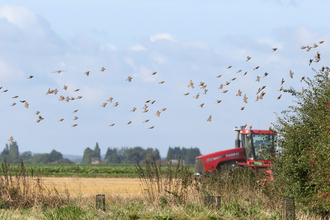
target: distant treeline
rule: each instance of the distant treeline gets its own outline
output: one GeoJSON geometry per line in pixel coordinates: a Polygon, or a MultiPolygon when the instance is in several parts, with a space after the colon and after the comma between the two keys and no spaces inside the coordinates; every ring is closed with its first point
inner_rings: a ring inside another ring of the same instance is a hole
{"type": "MultiPolygon", "coordinates": [[[[94,150],[88,147],[84,151],[82,162],[84,164],[128,164],[132,164],[137,162],[142,163],[147,159],[147,160],[151,161],[153,156],[156,161],[160,161],[161,159],[159,151],[156,147],[155,149],[149,148],[145,149],[140,146],[132,147],[108,148],[104,157],[102,161],[101,155],[101,151],[98,143],[96,143],[94,150]]],[[[0,156],[0,161],[2,162],[5,160],[10,163],[20,163],[20,157],[22,157],[23,161],[28,164],[39,164],[56,163],[63,164],[74,163],[71,161],[63,157],[62,153],[55,150],[53,150],[49,153],[38,154],[32,155],[31,151],[26,151],[19,155],[19,148],[16,141],[13,141],[10,145],[6,144],[6,145],[0,156]]],[[[169,147],[166,160],[173,159],[178,159],[179,157],[185,161],[185,164],[194,164],[196,157],[201,155],[199,148],[169,147]]]]}
{"type": "Polygon", "coordinates": [[[0,156],[0,160],[2,163],[5,159],[5,161],[11,163],[20,163],[20,156],[21,156],[24,162],[24,163],[31,164],[36,164],[45,163],[43,164],[50,163],[65,163],[63,164],[73,163],[68,159],[64,159],[62,154],[61,153],[56,151],[57,150],[53,150],[48,154],[49,153],[40,154],[36,154],[32,156],[32,155],[31,151],[28,151],[24,152],[20,155],[19,154],[19,148],[16,141],[13,141],[10,145],[6,144],[6,145],[0,156]]]}

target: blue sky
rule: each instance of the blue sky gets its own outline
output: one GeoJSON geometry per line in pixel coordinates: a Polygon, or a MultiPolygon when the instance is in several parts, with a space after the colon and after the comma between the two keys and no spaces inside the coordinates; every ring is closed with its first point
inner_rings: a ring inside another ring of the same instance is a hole
{"type": "Polygon", "coordinates": [[[204,154],[234,147],[235,133],[233,127],[251,123],[255,129],[267,129],[276,118],[274,112],[279,113],[294,104],[291,96],[285,93],[279,101],[281,79],[285,79],[284,88],[292,87],[298,90],[307,85],[300,81],[302,76],[313,76],[312,68],[319,69],[328,64],[330,30],[327,25],[329,2],[325,1],[215,1],[116,1],[31,1],[0,1],[0,100],[1,121],[0,140],[4,147],[11,135],[16,140],[21,152],[28,150],[43,153],[55,149],[65,154],[81,155],[86,147],[94,148],[96,141],[100,146],[102,155],[108,147],[137,146],[158,148],[164,157],[169,146],[199,147],[204,154]],[[264,99],[255,103],[257,89],[266,84],[264,99]],[[321,54],[321,62],[308,64],[309,59],[313,58],[318,50],[321,54]],[[72,97],[83,96],[81,100],[59,101],[60,95],[72,97]],[[148,113],[142,113],[145,100],[156,100],[155,104],[149,104],[148,113]],[[300,46],[319,44],[322,39],[324,43],[308,52],[300,46]],[[243,97],[236,96],[239,88],[248,98],[248,103],[243,103],[243,97]],[[104,108],[100,107],[110,96],[115,100],[104,108]],[[58,89],[58,94],[45,95],[48,89],[58,89]],[[207,85],[207,94],[198,86],[201,81],[207,85]],[[37,124],[36,110],[45,119],[37,124]],[[269,75],[257,82],[255,77],[262,76],[266,71],[269,75]],[[29,104],[28,110],[18,100],[26,100],[29,104]],[[219,85],[227,81],[231,84],[219,90],[219,85]],[[186,87],[191,79],[194,83],[195,89],[186,87]],[[163,108],[167,109],[157,117],[155,113],[163,108]],[[289,75],[291,69],[295,73],[292,80],[289,75]],[[58,75],[54,70],[67,70],[58,75]],[[131,82],[125,81],[129,75],[133,78],[131,82]],[[192,98],[200,92],[199,100],[192,98]],[[63,85],[68,85],[68,91],[63,90],[63,85]],[[133,107],[137,108],[136,112],[129,112],[133,107]],[[85,71],[90,71],[90,76],[84,75],[85,71]],[[253,57],[246,63],[246,56],[253,57]],[[212,114],[212,122],[206,120],[212,114]],[[116,107],[112,106],[115,102],[120,104],[116,107]],[[31,74],[35,78],[27,79],[31,74]],[[216,100],[223,100],[219,105],[216,100]],[[148,118],[148,123],[141,123],[148,118]],[[114,122],[114,127],[107,127],[114,122]],[[252,69],[257,66],[261,67],[256,70],[252,69]],[[107,68],[103,73],[101,67],[107,68]],[[272,53],[274,47],[279,48],[272,53]],[[223,90],[229,90],[224,95],[223,90]],[[10,106],[15,101],[16,106],[10,106]],[[204,108],[199,107],[204,102],[204,108]],[[62,117],[64,122],[58,122],[62,117]],[[157,83],[165,80],[164,84],[157,83]],[[188,96],[182,95],[189,92],[188,96]],[[11,98],[18,95],[17,99],[11,98]]]}

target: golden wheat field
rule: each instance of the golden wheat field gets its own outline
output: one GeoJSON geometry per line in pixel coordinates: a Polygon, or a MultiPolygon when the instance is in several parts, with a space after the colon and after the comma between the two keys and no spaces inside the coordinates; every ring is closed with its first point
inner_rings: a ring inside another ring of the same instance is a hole
{"type": "Polygon", "coordinates": [[[141,195],[142,191],[140,185],[140,180],[137,178],[91,178],[69,177],[43,177],[42,181],[47,188],[50,187],[51,189],[53,184],[60,194],[65,193],[66,188],[70,195],[77,196],[79,195],[88,196],[99,194],[119,194],[122,196],[137,196],[141,195]]]}

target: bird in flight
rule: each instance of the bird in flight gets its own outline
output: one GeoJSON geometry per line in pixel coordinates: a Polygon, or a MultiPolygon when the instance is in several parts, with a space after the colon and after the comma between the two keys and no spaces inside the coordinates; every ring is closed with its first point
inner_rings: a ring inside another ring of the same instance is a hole
{"type": "Polygon", "coordinates": [[[281,98],[282,94],[276,99],[279,100],[281,98]]]}
{"type": "Polygon", "coordinates": [[[283,86],[278,90],[276,91],[282,91],[283,90],[283,86]]]}
{"type": "Polygon", "coordinates": [[[12,137],[14,136],[11,136],[8,141],[12,144],[14,138],[12,137]]]}
{"type": "Polygon", "coordinates": [[[306,49],[306,46],[301,46],[301,49],[306,49]]]}
{"type": "Polygon", "coordinates": [[[61,118],[63,119],[58,120],[58,122],[61,122],[65,119],[61,118]]]}
{"type": "Polygon", "coordinates": [[[233,81],[237,78],[232,78],[231,81],[233,81]]]}
{"type": "Polygon", "coordinates": [[[231,83],[227,81],[226,81],[225,85],[229,85],[231,83]]]}
{"type": "Polygon", "coordinates": [[[187,85],[188,89],[189,87],[194,88],[192,80],[191,79],[189,85],[187,85]]]}
{"type": "Polygon", "coordinates": [[[313,61],[313,59],[311,59],[309,60],[309,64],[310,66],[313,61]]]}
{"type": "Polygon", "coordinates": [[[72,127],[75,127],[79,124],[73,124],[72,127]]]}
{"type": "Polygon", "coordinates": [[[153,129],[155,127],[153,126],[152,126],[147,129],[153,129]]]}
{"type": "Polygon", "coordinates": [[[319,45],[320,44],[324,43],[324,41],[319,41],[319,45]]]}
{"type": "Polygon", "coordinates": [[[217,100],[216,104],[218,104],[223,100],[217,100]]]}
{"type": "Polygon", "coordinates": [[[77,109],[78,110],[75,110],[71,113],[75,113],[79,110],[77,109]]]}
{"type": "Polygon", "coordinates": [[[217,78],[219,78],[223,75],[218,75],[217,78]]]}
{"type": "Polygon", "coordinates": [[[162,113],[158,110],[155,115],[159,117],[160,117],[160,113],[162,113]]]}
{"type": "Polygon", "coordinates": [[[161,112],[162,111],[164,111],[168,108],[162,108],[161,112]]]}
{"type": "Polygon", "coordinates": [[[246,62],[250,60],[252,58],[249,56],[247,56],[247,58],[246,62]]]}
{"type": "Polygon", "coordinates": [[[81,89],[77,89],[72,92],[77,92],[81,89]]]}
{"type": "Polygon", "coordinates": [[[120,104],[117,102],[112,106],[116,107],[120,104]]]}
{"type": "Polygon", "coordinates": [[[266,71],[263,77],[263,78],[267,76],[268,74],[266,71]]]}
{"type": "Polygon", "coordinates": [[[300,81],[301,82],[303,82],[301,81],[305,79],[305,76],[303,76],[300,81]]]}
{"type": "Polygon", "coordinates": [[[107,104],[105,101],[100,107],[103,107],[104,108],[107,104]]]}
{"type": "Polygon", "coordinates": [[[134,112],[135,112],[136,108],[137,107],[133,107],[133,109],[129,111],[134,112]]]}
{"type": "Polygon", "coordinates": [[[107,126],[111,127],[109,126],[114,126],[116,124],[114,123],[107,126]]]}
{"type": "Polygon", "coordinates": [[[313,48],[319,47],[318,46],[318,45],[314,43],[313,48]]]}
{"type": "Polygon", "coordinates": [[[233,66],[228,66],[227,69],[229,69],[233,66]]]}
{"type": "Polygon", "coordinates": [[[242,93],[239,88],[238,93],[238,94],[235,95],[237,96],[241,96],[242,93]]]}
{"type": "Polygon", "coordinates": [[[228,91],[229,90],[225,90],[221,93],[227,93],[228,91]]]}
{"type": "Polygon", "coordinates": [[[103,66],[100,71],[103,72],[105,71],[105,68],[103,66]]]}
{"type": "Polygon", "coordinates": [[[90,71],[87,71],[83,74],[86,74],[86,76],[89,76],[90,71]]]}
{"type": "Polygon", "coordinates": [[[260,67],[258,66],[253,69],[254,70],[256,70],[260,67]]]}
{"type": "Polygon", "coordinates": [[[206,94],[208,90],[206,89],[205,88],[203,94],[206,94]]]}
{"type": "Polygon", "coordinates": [[[199,105],[202,109],[204,105],[204,104],[205,103],[203,103],[199,105]]]}
{"type": "Polygon", "coordinates": [[[290,77],[293,78],[293,75],[294,73],[291,69],[290,71],[290,77]]]}
{"type": "Polygon", "coordinates": [[[59,70],[52,72],[53,73],[60,73],[65,71],[67,70],[59,70]]]}
{"type": "Polygon", "coordinates": [[[245,107],[241,107],[241,111],[244,110],[245,107]]]}
{"type": "Polygon", "coordinates": [[[78,118],[76,115],[73,120],[77,120],[78,118]]]}
{"type": "Polygon", "coordinates": [[[154,75],[158,72],[153,72],[152,75],[154,75]]]}
{"type": "Polygon", "coordinates": [[[132,123],[130,120],[127,124],[128,125],[132,123]]]}
{"type": "Polygon", "coordinates": [[[31,79],[35,76],[30,75],[28,78],[29,79],[31,79]]]}
{"type": "Polygon", "coordinates": [[[15,106],[17,104],[15,102],[10,105],[11,106],[15,106]]]}
{"type": "Polygon", "coordinates": [[[11,97],[14,98],[18,98],[20,96],[13,96],[15,97],[11,97]]]}
{"type": "Polygon", "coordinates": [[[64,85],[63,88],[63,89],[67,91],[68,86],[64,85]]]}
{"type": "Polygon", "coordinates": [[[213,115],[210,115],[207,120],[207,121],[211,122],[212,116],[213,115]]]}
{"type": "Polygon", "coordinates": [[[248,98],[245,93],[243,100],[245,103],[249,103],[247,101],[248,98]]]}
{"type": "Polygon", "coordinates": [[[272,51],[273,52],[277,50],[277,48],[273,48],[272,51]]]}
{"type": "Polygon", "coordinates": [[[199,97],[199,93],[195,96],[192,97],[198,99],[199,97]]]}
{"type": "Polygon", "coordinates": [[[146,123],[150,120],[148,119],[144,121],[142,122],[145,123],[146,123]]]}
{"type": "Polygon", "coordinates": [[[133,77],[129,76],[128,77],[126,80],[126,81],[131,82],[132,78],[133,77]]]}
{"type": "Polygon", "coordinates": [[[186,94],[182,94],[186,96],[190,94],[188,93],[184,93],[186,94]]]}
{"type": "Polygon", "coordinates": [[[162,84],[166,81],[162,81],[157,84],[162,84]]]}
{"type": "Polygon", "coordinates": [[[111,103],[112,103],[113,98],[111,96],[110,98],[105,101],[107,101],[111,103]]]}
{"type": "Polygon", "coordinates": [[[5,90],[1,92],[7,92],[9,90],[7,89],[5,90]]]}
{"type": "Polygon", "coordinates": [[[239,73],[243,70],[241,69],[236,72],[237,73],[239,73]]]}
{"type": "Polygon", "coordinates": [[[245,76],[247,73],[247,71],[246,71],[243,76],[245,76]]]}
{"type": "Polygon", "coordinates": [[[218,89],[223,89],[223,84],[221,84],[218,89]]]}
{"type": "Polygon", "coordinates": [[[282,78],[281,84],[282,86],[285,81],[284,78],[282,78]]]}
{"type": "Polygon", "coordinates": [[[155,100],[154,100],[149,103],[153,104],[157,101],[155,100]]]}
{"type": "Polygon", "coordinates": [[[40,111],[37,111],[33,114],[38,115],[39,115],[40,111]]]}
{"type": "Polygon", "coordinates": [[[25,104],[24,108],[25,106],[28,110],[29,105],[26,101],[25,104]]]}
{"type": "Polygon", "coordinates": [[[260,77],[258,75],[256,81],[260,82],[260,77]]]}
{"type": "Polygon", "coordinates": [[[77,99],[81,99],[83,97],[81,96],[77,96],[77,99]]]}

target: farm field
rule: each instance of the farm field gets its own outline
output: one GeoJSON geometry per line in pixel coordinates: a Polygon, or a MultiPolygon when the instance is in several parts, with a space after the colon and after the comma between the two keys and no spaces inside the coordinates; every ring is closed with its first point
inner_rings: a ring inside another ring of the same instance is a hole
{"type": "Polygon", "coordinates": [[[73,196],[80,196],[78,195],[87,196],[92,196],[98,194],[114,195],[129,196],[138,196],[142,193],[140,185],[140,180],[137,178],[91,178],[69,177],[43,177],[42,179],[45,186],[50,188],[53,184],[60,194],[66,194],[65,189],[67,189],[69,194],[73,196]]]}

